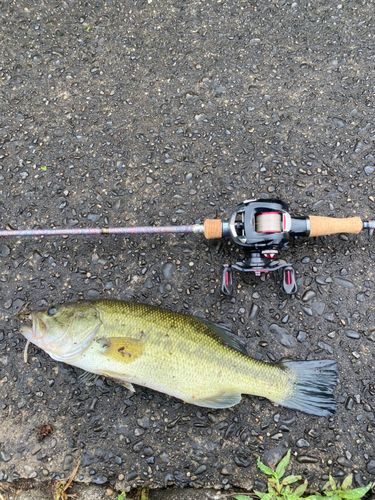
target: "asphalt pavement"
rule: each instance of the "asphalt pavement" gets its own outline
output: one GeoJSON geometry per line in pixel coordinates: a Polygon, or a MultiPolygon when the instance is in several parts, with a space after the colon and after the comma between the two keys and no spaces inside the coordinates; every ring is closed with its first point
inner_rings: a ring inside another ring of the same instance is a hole
{"type": "MultiPolygon", "coordinates": [[[[64,480],[81,461],[76,480],[117,492],[143,486],[158,490],[168,487],[202,488],[220,491],[264,489],[265,479],[256,466],[257,457],[274,464],[291,448],[290,470],[308,480],[311,490],[322,486],[330,473],[338,480],[353,472],[356,487],[375,480],[374,357],[375,353],[374,296],[374,237],[366,230],[357,235],[344,234],[293,241],[281,256],[295,267],[299,292],[290,297],[281,292],[279,275],[234,276],[234,297],[220,294],[221,266],[242,259],[230,242],[207,241],[200,235],[89,236],[1,238],[0,248],[0,482],[64,480]],[[133,393],[109,380],[99,379],[90,385],[80,380],[81,370],[53,360],[41,350],[30,346],[28,364],[24,363],[25,340],[19,333],[20,321],[13,315],[26,308],[38,309],[63,302],[100,298],[134,300],[224,323],[246,341],[250,355],[271,362],[281,359],[337,359],[340,379],[335,393],[338,408],[333,418],[320,418],[283,408],[255,396],[244,396],[238,406],[223,410],[200,408],[142,387],[133,393]],[[36,430],[48,424],[52,431],[41,440],[36,430]]],[[[286,201],[292,214],[375,218],[374,137],[375,22],[373,1],[195,1],[174,0],[4,1],[0,8],[0,229],[139,226],[200,223],[207,218],[227,218],[238,203],[250,198],[278,198],[286,201]]]]}

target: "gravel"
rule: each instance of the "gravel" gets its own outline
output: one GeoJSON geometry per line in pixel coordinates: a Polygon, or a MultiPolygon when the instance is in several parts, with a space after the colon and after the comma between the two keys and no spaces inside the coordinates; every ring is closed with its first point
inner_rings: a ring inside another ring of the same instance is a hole
{"type": "MultiPolygon", "coordinates": [[[[282,295],[279,278],[270,273],[261,277],[234,275],[234,297],[224,297],[219,293],[222,265],[239,261],[243,257],[227,242],[206,241],[199,235],[153,235],[34,238],[4,238],[0,243],[0,427],[0,481],[66,479],[81,458],[77,480],[113,490],[129,490],[142,484],[156,490],[171,486],[222,490],[263,488],[265,480],[256,467],[256,457],[274,464],[288,448],[292,449],[291,471],[308,479],[312,489],[323,486],[329,472],[339,479],[352,472],[357,486],[374,478],[374,289],[374,240],[364,232],[357,235],[339,235],[291,242],[282,257],[294,264],[299,290],[292,298],[282,295]],[[80,381],[81,371],[56,361],[30,345],[27,365],[23,360],[24,343],[15,312],[74,300],[98,298],[134,300],[204,317],[228,325],[246,341],[250,354],[261,360],[337,358],[340,380],[336,391],[337,411],[331,419],[321,419],[279,407],[259,397],[245,396],[235,408],[217,411],[187,405],[176,399],[138,386],[135,395],[109,380],[80,381]],[[34,430],[49,423],[54,430],[38,444],[34,430]]],[[[227,218],[236,204],[245,199],[271,196],[288,202],[291,213],[372,219],[375,206],[374,184],[373,49],[373,2],[366,1],[345,3],[274,1],[251,3],[153,1],[133,3],[125,8],[122,2],[44,2],[42,10],[30,0],[4,5],[1,15],[0,60],[2,117],[0,123],[0,221],[3,229],[191,224],[210,218],[227,218]]]]}

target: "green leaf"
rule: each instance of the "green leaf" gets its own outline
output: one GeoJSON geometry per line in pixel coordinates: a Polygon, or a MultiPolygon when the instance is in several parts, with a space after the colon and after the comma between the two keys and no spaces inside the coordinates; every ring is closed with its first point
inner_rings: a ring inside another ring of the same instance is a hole
{"type": "Polygon", "coordinates": [[[331,475],[330,473],[329,478],[329,483],[331,487],[331,488],[333,491],[337,489],[336,483],[332,476],[331,475]]]}
{"type": "Polygon", "coordinates": [[[125,500],[126,498],[126,492],[122,492],[118,497],[117,500],[125,500]]]}
{"type": "Polygon", "coordinates": [[[328,489],[330,485],[329,481],[325,483],[322,489],[322,491],[324,491],[328,489]]]}
{"type": "Polygon", "coordinates": [[[307,487],[307,481],[305,480],[303,484],[297,487],[295,491],[294,492],[296,495],[301,496],[305,491],[307,487]]]}
{"type": "Polygon", "coordinates": [[[270,468],[263,464],[259,458],[258,459],[257,464],[259,469],[264,473],[267,475],[271,475],[272,476],[274,475],[274,471],[270,468]]]}
{"type": "Polygon", "coordinates": [[[299,474],[299,476],[290,475],[283,479],[282,482],[283,485],[292,484],[297,481],[301,479],[302,478],[299,474]]]}
{"type": "Polygon", "coordinates": [[[286,466],[289,464],[290,458],[290,449],[289,449],[285,456],[282,459],[277,465],[275,473],[278,478],[280,478],[284,475],[286,466]]]}
{"type": "Polygon", "coordinates": [[[233,498],[237,500],[250,500],[250,497],[245,495],[233,495],[233,498]]]}
{"type": "Polygon", "coordinates": [[[341,486],[341,489],[344,490],[344,491],[349,489],[352,484],[353,475],[351,474],[344,479],[344,480],[341,486]]]}
{"type": "Polygon", "coordinates": [[[254,492],[258,497],[262,499],[264,495],[265,497],[266,493],[257,491],[258,490],[254,490],[254,492]]]}
{"type": "Polygon", "coordinates": [[[371,487],[371,482],[369,485],[351,490],[346,491],[341,493],[340,496],[342,498],[352,500],[356,500],[361,498],[368,492],[371,487]]]}
{"type": "Polygon", "coordinates": [[[271,493],[266,493],[262,495],[264,496],[260,498],[263,500],[271,500],[273,498],[273,494],[271,493]]]}
{"type": "Polygon", "coordinates": [[[271,499],[273,494],[271,493],[265,493],[254,490],[254,493],[262,499],[260,500],[269,500],[271,499]]]}
{"type": "Polygon", "coordinates": [[[47,170],[47,166],[45,165],[46,166],[42,166],[41,165],[40,170],[45,171],[47,170]]]}
{"type": "Polygon", "coordinates": [[[298,500],[301,498],[298,496],[294,494],[296,493],[292,492],[289,492],[287,495],[284,491],[282,494],[284,496],[280,497],[276,497],[277,499],[278,500],[282,498],[286,500],[298,500]]]}
{"type": "Polygon", "coordinates": [[[291,490],[290,486],[288,485],[287,485],[284,490],[284,492],[283,490],[284,496],[290,494],[291,490]]]}
{"type": "Polygon", "coordinates": [[[267,486],[268,486],[268,492],[272,494],[272,495],[276,495],[277,492],[276,491],[273,486],[275,486],[274,484],[269,482],[267,486]]]}

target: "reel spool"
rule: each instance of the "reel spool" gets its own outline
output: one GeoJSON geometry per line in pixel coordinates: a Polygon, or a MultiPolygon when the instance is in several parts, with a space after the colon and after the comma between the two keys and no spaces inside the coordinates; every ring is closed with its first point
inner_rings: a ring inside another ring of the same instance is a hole
{"type": "Polygon", "coordinates": [[[278,212],[264,212],[257,215],[255,219],[255,228],[256,232],[261,233],[278,233],[282,232],[282,215],[278,212]]]}

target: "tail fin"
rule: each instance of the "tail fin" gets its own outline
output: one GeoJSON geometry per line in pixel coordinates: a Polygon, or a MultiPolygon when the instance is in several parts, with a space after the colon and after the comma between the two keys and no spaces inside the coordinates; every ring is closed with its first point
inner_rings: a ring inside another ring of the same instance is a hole
{"type": "Polygon", "coordinates": [[[297,375],[294,384],[294,389],[291,395],[288,399],[281,401],[277,401],[279,404],[288,408],[299,410],[310,414],[327,417],[333,415],[336,409],[335,399],[332,394],[334,388],[337,382],[337,365],[336,361],[330,360],[315,360],[311,361],[287,361],[282,364],[297,375]]]}

